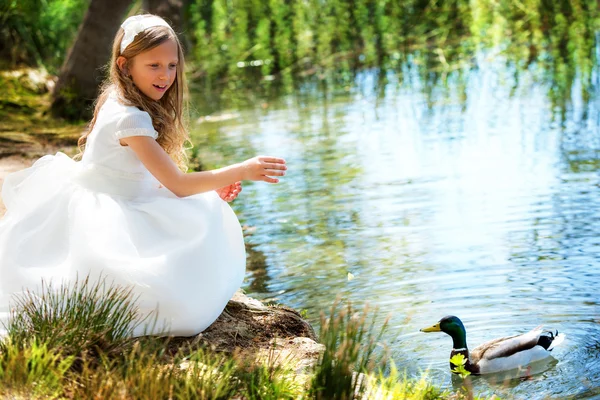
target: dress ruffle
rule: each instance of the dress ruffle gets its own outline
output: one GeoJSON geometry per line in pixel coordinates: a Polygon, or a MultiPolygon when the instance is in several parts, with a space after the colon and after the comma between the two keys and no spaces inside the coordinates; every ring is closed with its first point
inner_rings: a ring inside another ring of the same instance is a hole
{"type": "MultiPolygon", "coordinates": [[[[241,285],[245,270],[245,252],[242,232],[238,219],[228,204],[213,191],[180,199],[162,186],[150,175],[112,170],[104,166],[76,162],[62,152],[40,158],[31,168],[8,175],[1,190],[7,211],[0,223],[0,322],[5,322],[8,317],[11,296],[25,289],[39,288],[43,278],[46,282],[72,282],[88,275],[92,280],[104,276],[108,282],[133,288],[142,316],[158,309],[158,321],[166,324],[167,328],[157,327],[147,334],[189,336],[203,331],[218,317],[233,294],[241,285]]],[[[143,334],[145,327],[141,325],[134,330],[134,337],[143,334]]]]}

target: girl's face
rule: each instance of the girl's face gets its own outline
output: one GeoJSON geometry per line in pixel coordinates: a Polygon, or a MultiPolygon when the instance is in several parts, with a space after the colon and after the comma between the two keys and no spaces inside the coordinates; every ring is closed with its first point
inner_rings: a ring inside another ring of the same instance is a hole
{"type": "Polygon", "coordinates": [[[176,79],[176,69],[178,61],[178,52],[177,43],[173,40],[168,40],[152,49],[139,54],[133,57],[130,64],[130,73],[133,81],[140,91],[154,100],[160,100],[176,79]]]}

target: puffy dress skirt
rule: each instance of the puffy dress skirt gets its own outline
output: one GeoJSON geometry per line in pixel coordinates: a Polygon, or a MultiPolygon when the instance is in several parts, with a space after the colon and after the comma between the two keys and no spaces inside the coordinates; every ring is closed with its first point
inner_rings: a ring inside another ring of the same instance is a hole
{"type": "Polygon", "coordinates": [[[91,283],[102,277],[109,283],[132,288],[141,316],[156,313],[157,323],[151,331],[146,324],[139,324],[133,331],[133,337],[145,334],[191,336],[203,331],[220,315],[228,301],[241,285],[245,270],[245,252],[242,232],[238,219],[228,204],[213,191],[183,198],[179,198],[166,189],[158,187],[156,180],[135,178],[72,160],[65,153],[41,157],[32,167],[7,175],[1,193],[8,211],[0,223],[0,335],[5,334],[4,330],[15,295],[25,290],[40,290],[42,280],[57,287],[62,283],[81,281],[88,275],[91,283]]]}

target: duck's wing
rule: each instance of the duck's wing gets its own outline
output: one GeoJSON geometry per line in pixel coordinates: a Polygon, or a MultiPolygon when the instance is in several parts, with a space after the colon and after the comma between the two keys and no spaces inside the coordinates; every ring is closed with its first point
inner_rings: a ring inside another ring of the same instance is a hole
{"type": "Polygon", "coordinates": [[[504,357],[508,357],[519,352],[530,349],[537,345],[539,337],[542,332],[542,325],[524,334],[500,338],[481,344],[472,350],[470,355],[472,359],[471,362],[476,363],[482,359],[487,359],[489,360],[504,357]]]}

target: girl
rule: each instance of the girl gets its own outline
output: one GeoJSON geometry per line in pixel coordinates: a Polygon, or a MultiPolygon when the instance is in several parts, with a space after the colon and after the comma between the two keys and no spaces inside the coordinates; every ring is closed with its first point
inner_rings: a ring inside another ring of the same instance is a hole
{"type": "Polygon", "coordinates": [[[80,154],[76,155],[77,162],[60,152],[42,157],[30,168],[11,174],[5,180],[1,193],[8,211],[0,222],[0,322],[4,325],[9,317],[11,297],[26,289],[37,290],[42,280],[59,284],[89,275],[92,282],[102,275],[115,284],[132,287],[142,315],[154,314],[162,324],[149,330],[141,323],[133,329],[133,337],[145,334],[191,336],[203,331],[219,316],[228,301],[241,284],[245,270],[245,250],[240,225],[228,202],[236,198],[241,190],[240,180],[250,180],[277,183],[286,170],[285,160],[274,157],[257,157],[216,170],[186,173],[184,143],[189,138],[182,122],[183,95],[185,87],[183,53],[176,34],[164,20],[151,14],[129,17],[121,26],[114,40],[109,78],[102,88],[88,132],[79,139],[80,154]]]}

